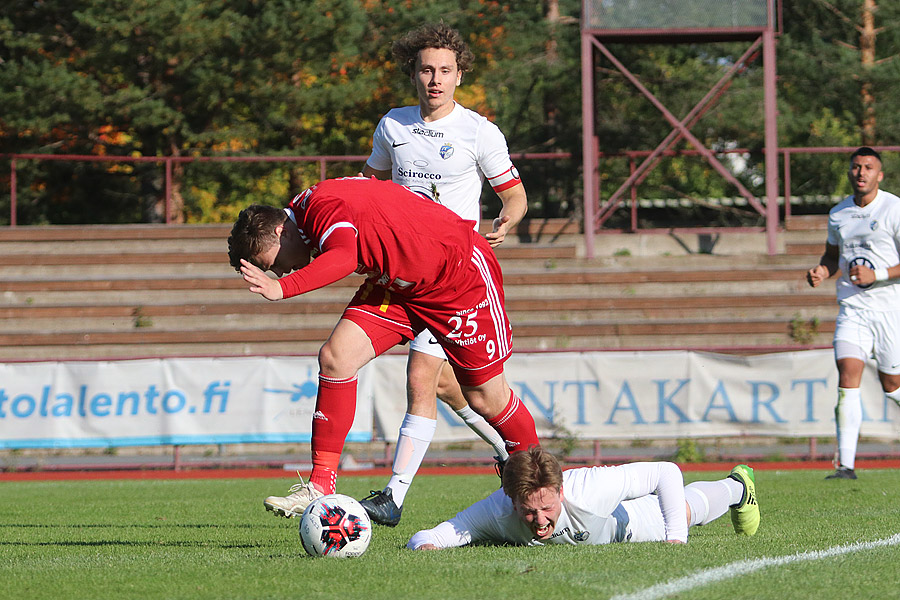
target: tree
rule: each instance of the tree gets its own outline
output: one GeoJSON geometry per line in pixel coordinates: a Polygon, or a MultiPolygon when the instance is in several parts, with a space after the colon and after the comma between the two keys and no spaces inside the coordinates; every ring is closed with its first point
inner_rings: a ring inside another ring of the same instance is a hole
{"type": "MultiPolygon", "coordinates": [[[[787,146],[846,146],[895,144],[900,134],[900,117],[897,113],[897,99],[900,92],[900,61],[896,52],[900,45],[900,30],[897,26],[900,8],[896,3],[873,0],[808,0],[804,2],[784,3],[784,34],[778,45],[779,92],[782,101],[780,123],[781,144],[787,146]]],[[[845,176],[847,156],[831,156],[824,157],[802,157],[792,160],[793,188],[795,193],[847,195],[850,191],[845,176]]],[[[886,169],[889,178],[894,169],[886,169]]]]}
{"type": "MultiPolygon", "coordinates": [[[[218,1],[182,0],[45,0],[7,3],[0,17],[0,102],[9,109],[0,122],[0,146],[5,151],[188,157],[221,154],[365,154],[378,119],[387,109],[412,96],[412,87],[391,62],[390,43],[403,32],[439,14],[466,33],[475,47],[479,69],[492,62],[492,47],[506,10],[499,2],[438,0],[427,5],[403,1],[291,0],[275,3],[262,0],[218,1]]],[[[141,167],[101,164],[42,163],[21,166],[26,222],[52,222],[160,220],[161,168],[157,165],[141,167]]],[[[281,203],[292,188],[314,181],[314,172],[295,165],[186,164],[176,167],[177,214],[191,220],[227,219],[249,200],[281,203]]],[[[486,95],[474,83],[472,99],[480,105],[486,95]]],[[[348,165],[345,174],[357,172],[359,165],[348,165]]]]}

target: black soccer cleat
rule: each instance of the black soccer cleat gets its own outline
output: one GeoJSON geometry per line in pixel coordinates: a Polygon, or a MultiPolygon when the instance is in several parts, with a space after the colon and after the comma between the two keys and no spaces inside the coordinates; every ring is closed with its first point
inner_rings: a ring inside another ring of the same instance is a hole
{"type": "Polygon", "coordinates": [[[501,460],[498,456],[494,456],[495,463],[494,466],[495,471],[502,481],[503,472],[507,461],[505,460],[501,460]]]}
{"type": "Polygon", "coordinates": [[[854,469],[842,466],[839,466],[833,474],[826,476],[825,480],[830,479],[847,479],[856,480],[857,476],[854,469]]]}
{"type": "Polygon", "coordinates": [[[374,523],[391,527],[395,527],[400,522],[402,511],[402,506],[398,508],[393,499],[391,489],[387,488],[382,491],[372,490],[369,496],[359,501],[364,508],[374,523]]]}

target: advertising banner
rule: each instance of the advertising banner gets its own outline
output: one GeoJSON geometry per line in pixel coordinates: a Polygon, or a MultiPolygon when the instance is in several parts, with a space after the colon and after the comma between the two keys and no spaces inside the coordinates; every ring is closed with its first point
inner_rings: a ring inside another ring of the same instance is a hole
{"type": "MultiPolygon", "coordinates": [[[[680,351],[554,353],[514,354],[506,364],[506,380],[534,416],[540,437],[556,436],[616,440],[743,436],[811,437],[835,435],[834,408],[837,395],[837,373],[831,349],[746,356],[680,351]]],[[[405,411],[405,372],[381,361],[405,362],[403,357],[382,357],[375,361],[378,370],[375,397],[376,436],[394,441],[405,411]]],[[[896,438],[900,432],[900,409],[882,393],[873,361],[868,364],[862,383],[863,415],[862,436],[896,438]]],[[[456,441],[475,438],[462,421],[444,403],[438,403],[438,424],[435,441],[456,441]]]]}
{"type": "MultiPolygon", "coordinates": [[[[315,357],[239,357],[17,363],[0,364],[0,448],[107,447],[145,445],[309,442],[315,406],[318,368],[315,357]]],[[[830,349],[745,356],[678,351],[638,352],[564,352],[515,354],[506,364],[506,379],[534,417],[539,436],[618,440],[745,436],[813,437],[833,436],[837,373],[830,349]]],[[[360,371],[355,419],[347,441],[395,440],[406,409],[406,355],[381,356],[360,371]]],[[[861,435],[896,439],[900,433],[900,408],[884,397],[872,362],[867,367],[862,386],[864,417],[861,435]]],[[[452,410],[439,401],[436,441],[460,441],[477,439],[452,410]]]]}
{"type": "MultiPolygon", "coordinates": [[[[309,441],[317,388],[317,362],[315,357],[193,358],[87,362],[0,363],[0,448],[58,447],[94,447],[179,444],[200,444],[309,441]]],[[[372,431],[372,381],[364,370],[360,373],[357,411],[348,441],[370,442],[372,431]]]]}

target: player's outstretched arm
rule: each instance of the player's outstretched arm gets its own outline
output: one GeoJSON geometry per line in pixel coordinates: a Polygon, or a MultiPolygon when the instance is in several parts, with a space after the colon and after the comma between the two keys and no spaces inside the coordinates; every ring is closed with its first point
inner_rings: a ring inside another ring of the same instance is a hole
{"type": "Polygon", "coordinates": [[[446,548],[457,547],[465,545],[472,540],[471,536],[462,528],[455,526],[448,521],[446,521],[429,530],[422,530],[413,535],[407,545],[407,549],[418,550],[434,550],[446,548]]]}
{"type": "Polygon", "coordinates": [[[503,205],[499,215],[493,221],[492,231],[484,236],[492,247],[498,246],[504,241],[507,234],[512,229],[520,222],[527,212],[527,197],[523,185],[520,183],[510,188],[497,193],[503,205]]]}

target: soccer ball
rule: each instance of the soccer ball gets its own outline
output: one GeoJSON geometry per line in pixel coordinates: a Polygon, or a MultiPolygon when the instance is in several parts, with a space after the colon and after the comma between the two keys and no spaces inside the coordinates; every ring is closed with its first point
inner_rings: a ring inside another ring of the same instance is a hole
{"type": "Polygon", "coordinates": [[[342,558],[357,557],[363,554],[368,547],[371,539],[372,526],[369,516],[359,502],[348,496],[340,494],[331,494],[315,499],[305,510],[300,520],[299,533],[303,548],[310,556],[324,556],[342,558]]]}

